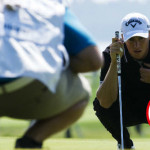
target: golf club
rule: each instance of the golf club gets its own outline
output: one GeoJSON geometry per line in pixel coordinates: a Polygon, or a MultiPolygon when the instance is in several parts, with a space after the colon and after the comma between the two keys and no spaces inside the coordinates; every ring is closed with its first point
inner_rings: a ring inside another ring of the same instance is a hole
{"type": "MultiPolygon", "coordinates": [[[[118,80],[119,94],[119,99],[120,113],[120,121],[121,135],[121,150],[124,150],[124,146],[123,131],[123,124],[122,109],[122,101],[121,86],[121,60],[120,55],[117,55],[117,66],[118,80]]],[[[115,34],[115,38],[112,39],[112,42],[118,41],[119,39],[119,31],[116,31],[115,34]]],[[[122,47],[121,49],[120,47],[120,51],[123,51],[122,47]]]]}

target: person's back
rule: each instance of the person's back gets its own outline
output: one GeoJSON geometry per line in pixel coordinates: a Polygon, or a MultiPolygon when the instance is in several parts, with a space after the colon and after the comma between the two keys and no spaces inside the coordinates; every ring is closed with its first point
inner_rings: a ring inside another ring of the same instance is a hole
{"type": "MultiPolygon", "coordinates": [[[[37,0],[39,1],[33,0],[27,0],[23,1],[10,1],[10,5],[5,5],[1,11],[1,15],[0,19],[1,23],[0,33],[1,39],[0,37],[1,48],[4,51],[0,51],[1,55],[0,56],[0,77],[14,78],[22,76],[33,77],[41,81],[47,85],[51,91],[55,91],[56,85],[59,79],[61,71],[63,70],[63,57],[67,56],[65,49],[62,44],[63,38],[63,15],[65,11],[64,7],[62,7],[57,1],[53,1],[37,0]],[[11,63],[13,59],[13,64],[11,63]],[[57,8],[55,11],[55,7],[57,8]]],[[[69,59],[66,59],[66,66],[69,59]]]]}
{"type": "Polygon", "coordinates": [[[51,1],[43,0],[30,0],[18,1],[20,0],[12,1],[10,0],[5,3],[0,11],[0,75],[1,79],[0,90],[0,116],[6,116],[23,119],[35,119],[35,121],[21,138],[16,141],[16,148],[42,148],[42,143],[46,138],[67,127],[78,119],[82,114],[87,105],[90,94],[90,87],[87,81],[81,75],[75,74],[67,67],[69,61],[67,52],[63,45],[63,18],[65,9],[60,0],[51,1]]]}

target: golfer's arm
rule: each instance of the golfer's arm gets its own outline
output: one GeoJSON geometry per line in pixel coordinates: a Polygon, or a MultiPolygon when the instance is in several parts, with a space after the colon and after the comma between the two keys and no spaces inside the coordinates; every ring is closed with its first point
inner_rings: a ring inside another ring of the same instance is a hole
{"type": "Polygon", "coordinates": [[[103,82],[99,87],[97,91],[97,98],[99,101],[102,107],[107,108],[109,108],[113,103],[114,102],[117,100],[118,91],[118,87],[117,72],[117,66],[116,62],[112,63],[111,63],[108,71],[103,82]]]}

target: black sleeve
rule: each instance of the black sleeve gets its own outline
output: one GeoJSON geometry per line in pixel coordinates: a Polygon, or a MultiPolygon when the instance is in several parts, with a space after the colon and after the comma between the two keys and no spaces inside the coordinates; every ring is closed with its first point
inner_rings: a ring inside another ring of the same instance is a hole
{"type": "Polygon", "coordinates": [[[104,63],[104,64],[101,70],[100,77],[100,81],[101,83],[104,79],[106,75],[110,65],[111,60],[110,53],[110,47],[108,47],[104,50],[106,51],[103,51],[104,63]]]}

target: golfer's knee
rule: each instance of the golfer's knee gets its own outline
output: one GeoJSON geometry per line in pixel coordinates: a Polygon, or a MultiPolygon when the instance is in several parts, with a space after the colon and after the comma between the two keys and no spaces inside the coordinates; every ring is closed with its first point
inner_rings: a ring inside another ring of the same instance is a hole
{"type": "Polygon", "coordinates": [[[69,112],[70,114],[71,115],[72,115],[75,120],[76,120],[81,117],[81,116],[83,113],[85,109],[88,104],[88,100],[82,100],[78,102],[71,107],[69,112]]]}
{"type": "Polygon", "coordinates": [[[88,99],[84,99],[86,100],[82,100],[75,104],[74,107],[75,107],[79,109],[81,108],[82,109],[83,108],[84,109],[87,105],[89,101],[88,99]]]}
{"type": "Polygon", "coordinates": [[[74,112],[79,113],[83,111],[84,111],[84,110],[88,104],[88,100],[82,100],[73,105],[70,109],[74,112]]]}

